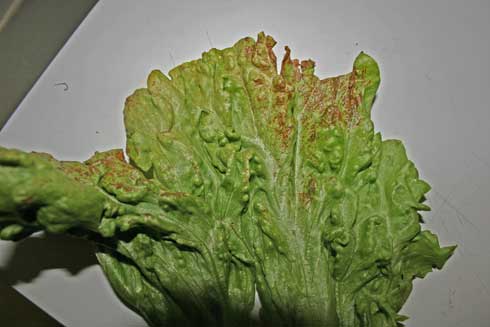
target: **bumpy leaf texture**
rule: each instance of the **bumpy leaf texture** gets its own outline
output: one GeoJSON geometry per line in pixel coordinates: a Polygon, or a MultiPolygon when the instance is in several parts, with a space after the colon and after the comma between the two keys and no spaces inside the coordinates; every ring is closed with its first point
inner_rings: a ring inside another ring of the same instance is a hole
{"type": "Polygon", "coordinates": [[[0,226],[2,238],[17,240],[39,230],[70,233],[87,238],[99,244],[97,257],[117,295],[152,326],[249,326],[256,290],[261,301],[260,320],[264,326],[398,326],[406,317],[397,314],[411,292],[413,278],[423,277],[435,267],[441,269],[455,247],[441,248],[435,235],[428,231],[421,231],[419,210],[429,210],[422,202],[430,186],[419,178],[400,141],[384,140],[375,132],[370,117],[371,107],[380,81],[378,66],[372,58],[362,52],[355,60],[352,72],[338,77],[320,79],[314,75],[314,62],[293,60],[288,47],[278,73],[273,38],[260,32],[257,40],[245,38],[225,50],[212,49],[197,60],[182,64],[169,72],[169,78],[159,71],[150,73],[147,88],[137,90],[127,99],[124,112],[129,163],[125,160],[121,149],[96,154],[84,163],[55,161],[50,155],[0,148],[0,226]]]}

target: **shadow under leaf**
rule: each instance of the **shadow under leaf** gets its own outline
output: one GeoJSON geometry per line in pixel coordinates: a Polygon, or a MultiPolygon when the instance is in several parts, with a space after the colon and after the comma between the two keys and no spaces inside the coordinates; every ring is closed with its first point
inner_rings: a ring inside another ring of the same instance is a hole
{"type": "Polygon", "coordinates": [[[65,235],[44,234],[39,237],[29,237],[17,243],[6,265],[0,268],[0,278],[4,284],[10,285],[14,285],[20,282],[30,282],[40,275],[41,272],[52,269],[66,269],[70,274],[75,275],[85,269],[98,263],[94,253],[94,247],[89,241],[65,235]]]}

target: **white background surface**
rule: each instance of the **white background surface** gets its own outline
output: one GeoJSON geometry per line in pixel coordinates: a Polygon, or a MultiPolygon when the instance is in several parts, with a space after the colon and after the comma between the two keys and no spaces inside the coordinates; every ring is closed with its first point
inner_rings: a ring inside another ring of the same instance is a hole
{"type": "MultiPolygon", "coordinates": [[[[61,160],[84,160],[95,151],[124,146],[125,139],[122,118],[123,100],[136,88],[143,87],[147,74],[153,69],[167,71],[176,64],[196,58],[212,46],[219,48],[230,46],[240,38],[263,30],[277,39],[276,54],[281,58],[284,44],[291,46],[294,57],[302,59],[313,58],[317,64],[317,73],[321,78],[348,72],[357,53],[363,49],[380,63],[382,82],[374,108],[374,122],[385,138],[401,138],[421,174],[433,187],[427,200],[433,211],[426,215],[426,226],[438,234],[443,245],[458,244],[458,249],[443,271],[431,273],[427,279],[415,281],[415,289],[402,312],[411,317],[406,326],[487,327],[490,320],[490,146],[490,117],[489,98],[490,88],[489,1],[333,1],[270,1],[266,4],[258,1],[108,1],[99,3],[71,38],[28,95],[0,134],[0,145],[31,150],[51,152],[61,160]],[[53,84],[66,81],[69,91],[53,84]]],[[[144,326],[142,320],[119,304],[97,266],[93,265],[73,274],[63,269],[46,269],[27,281],[17,283],[16,288],[67,326],[144,326]]],[[[0,269],[8,270],[18,244],[0,242],[0,269]]],[[[66,259],[71,248],[55,242],[54,248],[66,259]]],[[[38,262],[24,252],[21,260],[38,262]]],[[[33,256],[43,256],[41,247],[33,256]]]]}

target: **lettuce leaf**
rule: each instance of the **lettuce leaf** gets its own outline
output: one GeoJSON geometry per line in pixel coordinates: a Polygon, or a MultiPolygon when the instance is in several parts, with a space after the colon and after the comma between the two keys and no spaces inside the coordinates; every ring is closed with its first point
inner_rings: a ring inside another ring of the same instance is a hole
{"type": "Polygon", "coordinates": [[[85,237],[99,245],[97,257],[117,295],[152,326],[249,326],[256,290],[261,301],[260,320],[264,326],[398,326],[405,317],[397,314],[409,296],[414,278],[422,278],[434,268],[441,269],[453,252],[455,247],[440,248],[436,235],[421,229],[419,211],[429,209],[423,202],[430,186],[422,180],[400,141],[382,139],[371,122],[371,109],[380,81],[378,64],[365,53],[358,54],[350,74],[320,80],[314,73],[314,61],[291,59],[288,46],[278,73],[272,38],[260,32],[257,39],[243,38],[230,48],[205,52],[201,59],[185,63],[171,70],[168,77],[158,70],[150,73],[146,88],[136,90],[126,101],[124,112],[129,163],[125,161],[121,149],[98,153],[84,163],[60,162],[47,155],[0,148],[0,237],[17,240],[35,231],[63,232],[85,237]]]}

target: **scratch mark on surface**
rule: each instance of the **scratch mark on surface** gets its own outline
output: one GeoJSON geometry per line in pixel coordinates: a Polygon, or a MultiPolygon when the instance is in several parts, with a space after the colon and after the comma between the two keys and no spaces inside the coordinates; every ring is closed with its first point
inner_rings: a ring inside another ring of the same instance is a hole
{"type": "Polygon", "coordinates": [[[7,26],[9,22],[16,14],[21,6],[23,2],[23,0],[12,0],[9,5],[5,11],[2,17],[0,17],[0,32],[7,26]]]}
{"type": "Polygon", "coordinates": [[[489,169],[490,169],[490,163],[489,163],[485,160],[479,156],[479,155],[472,151],[471,153],[473,156],[475,158],[489,169]]]}
{"type": "Polygon", "coordinates": [[[62,86],[65,88],[62,90],[67,91],[69,90],[69,87],[67,83],[66,82],[63,82],[59,83],[55,83],[54,86],[62,86]]]}
{"type": "Polygon", "coordinates": [[[207,28],[205,31],[207,39],[212,49],[213,48],[214,48],[213,44],[212,44],[207,28]]]}
{"type": "Polygon", "coordinates": [[[449,231],[444,221],[445,220],[441,220],[441,224],[447,233],[449,233],[449,231]]]}
{"type": "Polygon", "coordinates": [[[169,52],[169,54],[171,61],[173,65],[173,67],[176,67],[177,66],[173,56],[171,52],[169,52]]]}
{"type": "MultiPolygon", "coordinates": [[[[439,217],[439,213],[445,204],[444,201],[441,201],[441,203],[438,207],[438,208],[433,211],[433,219],[435,220],[439,217]]],[[[448,198],[450,195],[451,194],[448,194],[448,198]]]]}
{"type": "Polygon", "coordinates": [[[475,275],[483,287],[483,288],[488,296],[490,296],[490,291],[488,287],[483,281],[477,272],[476,274],[475,272],[475,275]]]}
{"type": "Polygon", "coordinates": [[[461,238],[460,239],[460,244],[458,244],[458,248],[457,246],[456,251],[460,253],[462,258],[466,258],[467,257],[463,254],[465,253],[463,250],[463,244],[461,238]]]}
{"type": "MultiPolygon", "coordinates": [[[[459,186],[467,180],[466,176],[462,176],[455,181],[454,184],[446,195],[445,199],[449,201],[457,187],[459,186]]],[[[440,209],[445,205],[444,201],[441,201],[441,202],[440,206],[436,209],[432,211],[434,219],[438,217],[439,215],[440,209]]],[[[444,198],[440,196],[441,193],[434,189],[431,189],[437,194],[441,200],[444,198]]]]}
{"type": "Polygon", "coordinates": [[[439,196],[447,206],[453,210],[457,215],[458,220],[462,226],[463,224],[464,226],[464,221],[465,221],[477,230],[479,231],[479,228],[463,213],[455,206],[443,195],[437,191],[433,190],[435,194],[439,196]]]}
{"type": "Polygon", "coordinates": [[[455,307],[454,300],[455,302],[455,296],[456,290],[450,288],[449,291],[449,298],[448,296],[449,304],[449,311],[452,311],[455,307]]]}

